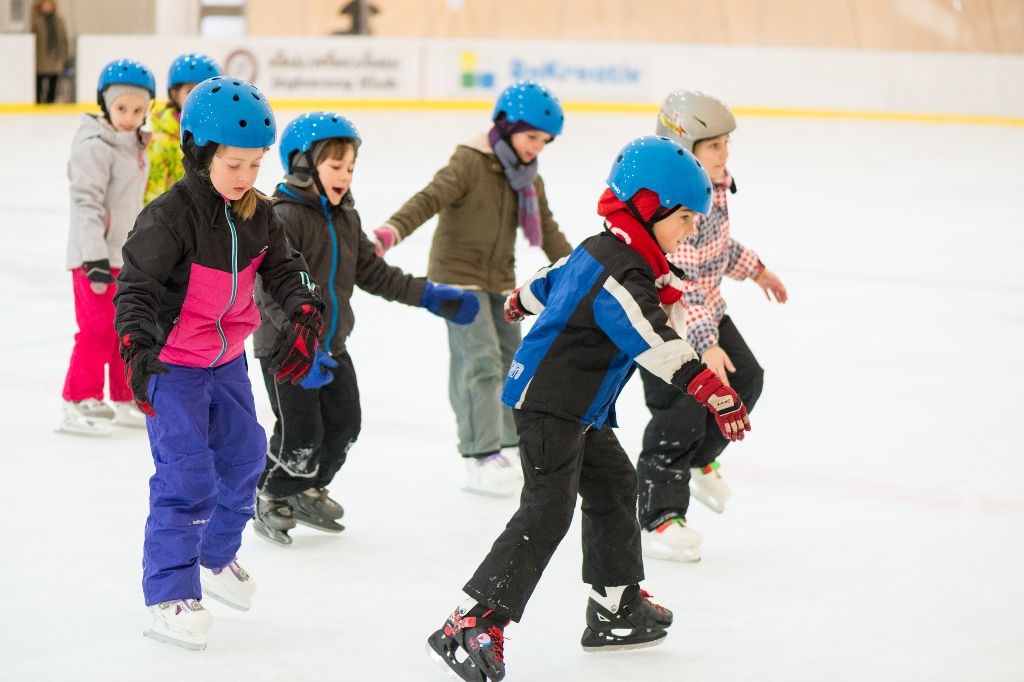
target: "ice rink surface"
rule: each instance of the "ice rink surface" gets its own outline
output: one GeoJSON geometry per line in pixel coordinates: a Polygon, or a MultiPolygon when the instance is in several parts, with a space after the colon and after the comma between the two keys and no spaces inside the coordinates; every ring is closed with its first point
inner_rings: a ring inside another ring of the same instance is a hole
{"type": "MultiPolygon", "coordinates": [[[[1020,432],[1024,379],[1024,195],[1021,170],[1024,128],[942,124],[741,118],[730,165],[740,191],[730,198],[733,237],[755,249],[790,289],[788,305],[769,304],[753,283],[724,283],[730,313],[767,372],[748,440],[730,447],[720,461],[735,494],[721,517],[694,503],[689,523],[705,535],[704,560],[694,565],[648,561],[646,586],[677,618],[663,647],[621,654],[585,655],[579,647],[587,589],[581,582],[578,519],[547,570],[522,622],[507,628],[509,681],[1015,681],[1024,679],[1024,452],[1020,432]]],[[[423,643],[461,596],[459,590],[517,505],[461,493],[462,472],[447,395],[447,340],[444,324],[430,314],[358,293],[350,349],[359,375],[364,417],[362,435],[331,490],[347,509],[344,534],[329,537],[300,527],[290,548],[274,547],[247,530],[239,559],[260,584],[252,611],[240,614],[211,602],[214,624],[206,652],[191,653],[145,640],[139,563],[152,462],[144,432],[120,430],[108,441],[59,435],[60,394],[74,333],[71,280],[63,265],[68,217],[66,161],[78,115],[12,116],[0,118],[0,224],[0,403],[6,440],[0,454],[5,495],[0,574],[0,680],[442,680],[445,674],[424,655],[423,643]]],[[[457,143],[486,128],[486,112],[355,111],[349,113],[364,136],[352,189],[367,232],[381,223],[444,164],[457,143]]],[[[569,114],[565,134],[539,158],[554,214],[574,244],[601,228],[594,209],[614,153],[630,138],[653,130],[654,115],[569,114]]],[[[638,379],[621,395],[619,438],[635,458],[647,416],[638,379]]],[[[391,262],[419,275],[425,272],[432,222],[388,254],[391,262]]],[[[269,192],[281,176],[276,151],[267,157],[258,186],[269,192]]],[[[545,261],[520,242],[520,279],[545,261]]],[[[273,423],[261,380],[255,398],[266,427],[273,423]]],[[[299,112],[281,111],[280,126],[299,112]]]]}

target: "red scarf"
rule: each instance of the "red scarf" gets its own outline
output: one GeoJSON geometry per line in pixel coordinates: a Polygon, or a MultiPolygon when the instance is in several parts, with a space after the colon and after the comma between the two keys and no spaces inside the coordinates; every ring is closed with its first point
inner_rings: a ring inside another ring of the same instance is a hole
{"type": "MultiPolygon", "coordinates": [[[[599,200],[598,214],[605,218],[609,232],[639,253],[652,268],[661,303],[668,305],[679,301],[683,293],[681,280],[670,271],[666,257],[653,237],[634,216],[625,204],[615,196],[611,189],[606,189],[599,200]]],[[[633,205],[645,220],[650,220],[660,206],[660,200],[657,194],[647,189],[641,189],[632,198],[633,205]]]]}

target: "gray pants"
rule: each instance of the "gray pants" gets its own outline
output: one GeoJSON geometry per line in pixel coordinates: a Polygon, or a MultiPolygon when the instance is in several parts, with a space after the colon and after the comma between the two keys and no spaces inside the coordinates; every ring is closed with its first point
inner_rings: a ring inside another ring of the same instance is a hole
{"type": "Polygon", "coordinates": [[[480,301],[480,313],[470,325],[457,325],[448,322],[450,357],[449,398],[456,416],[459,443],[458,450],[464,456],[474,456],[497,452],[500,448],[518,445],[518,439],[511,411],[499,401],[508,367],[521,341],[519,324],[508,324],[503,317],[504,295],[485,292],[474,292],[480,301]]]}

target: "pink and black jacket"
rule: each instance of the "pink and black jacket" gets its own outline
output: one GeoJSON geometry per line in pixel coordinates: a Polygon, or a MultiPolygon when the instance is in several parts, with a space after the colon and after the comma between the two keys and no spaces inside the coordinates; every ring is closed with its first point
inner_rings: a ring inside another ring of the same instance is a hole
{"type": "Polygon", "coordinates": [[[198,175],[193,168],[206,166],[186,153],[184,178],[142,210],[123,248],[124,265],[117,279],[115,327],[119,336],[139,329],[154,336],[161,348],[159,357],[163,362],[194,367],[215,367],[232,361],[244,352],[243,342],[259,327],[261,319],[253,294],[258,273],[266,290],[289,317],[304,303],[322,304],[303,257],[289,246],[282,226],[269,202],[259,201],[255,215],[248,221],[233,215],[229,204],[215,191],[208,177],[198,175]]]}

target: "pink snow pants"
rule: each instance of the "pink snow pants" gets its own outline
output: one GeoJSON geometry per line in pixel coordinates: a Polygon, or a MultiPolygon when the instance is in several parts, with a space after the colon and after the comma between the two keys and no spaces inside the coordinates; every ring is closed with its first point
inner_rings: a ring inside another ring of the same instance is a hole
{"type": "MultiPolygon", "coordinates": [[[[68,401],[79,401],[90,398],[104,399],[105,368],[109,367],[109,391],[111,401],[126,402],[132,400],[132,394],[124,378],[124,365],[119,355],[118,340],[113,324],[115,311],[113,304],[113,298],[116,292],[116,284],[111,284],[104,294],[96,294],[91,289],[83,268],[72,270],[76,320],[79,330],[75,337],[75,342],[63,391],[63,400],[68,401]]],[[[116,279],[119,269],[114,268],[111,273],[116,279]]]]}

